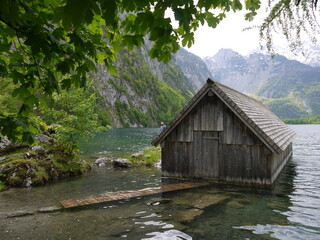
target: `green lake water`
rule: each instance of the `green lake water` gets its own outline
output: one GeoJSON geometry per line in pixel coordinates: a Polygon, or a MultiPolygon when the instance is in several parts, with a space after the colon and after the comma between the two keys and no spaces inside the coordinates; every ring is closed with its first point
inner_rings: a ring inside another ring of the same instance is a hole
{"type": "MultiPolygon", "coordinates": [[[[212,185],[207,187],[153,195],[149,196],[105,203],[69,210],[64,210],[51,213],[35,213],[39,208],[51,206],[59,206],[59,201],[64,199],[75,198],[117,191],[138,189],[157,186],[174,182],[173,180],[163,179],[159,169],[145,168],[119,170],[108,167],[99,168],[94,166],[91,172],[85,175],[41,187],[29,188],[13,188],[0,193],[0,239],[145,239],[209,239],[320,239],[320,125],[290,125],[299,134],[294,143],[294,157],[287,165],[272,190],[263,190],[212,185]],[[27,216],[14,218],[6,218],[7,215],[19,211],[29,211],[35,214],[27,216]]],[[[158,129],[153,128],[115,129],[107,133],[101,134],[88,143],[81,143],[82,156],[90,161],[102,156],[137,152],[150,145],[151,140],[158,134],[158,129]]]]}

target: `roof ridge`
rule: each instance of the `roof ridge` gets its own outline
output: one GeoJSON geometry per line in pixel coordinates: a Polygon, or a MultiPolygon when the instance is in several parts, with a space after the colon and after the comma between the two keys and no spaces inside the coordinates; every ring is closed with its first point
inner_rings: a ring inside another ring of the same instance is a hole
{"type": "MultiPolygon", "coordinates": [[[[214,83],[221,86],[226,88],[241,95],[246,97],[247,98],[252,100],[260,105],[264,106],[265,107],[267,106],[263,104],[263,103],[256,99],[247,95],[247,94],[242,93],[239,91],[228,86],[221,83],[210,78],[208,78],[207,83],[209,79],[214,83]]],[[[268,109],[268,110],[272,111],[269,109],[268,109]]]]}
{"type": "Polygon", "coordinates": [[[295,134],[292,129],[291,129],[265,105],[259,101],[249,96],[209,78],[204,85],[193,97],[183,109],[168,125],[167,129],[158,135],[152,142],[153,145],[157,145],[180,123],[184,116],[186,116],[210,89],[215,93],[217,97],[221,99],[231,111],[241,119],[248,128],[255,133],[255,134],[272,152],[279,153],[290,143],[295,134]]]}

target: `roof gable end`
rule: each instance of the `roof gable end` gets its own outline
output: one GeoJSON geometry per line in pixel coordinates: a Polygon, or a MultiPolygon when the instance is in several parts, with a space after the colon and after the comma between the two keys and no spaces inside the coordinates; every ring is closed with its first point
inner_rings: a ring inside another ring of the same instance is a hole
{"type": "Polygon", "coordinates": [[[179,114],[173,119],[166,130],[160,134],[157,138],[153,140],[152,145],[159,145],[181,121],[196,105],[203,97],[207,92],[211,90],[234,112],[253,132],[273,153],[280,153],[285,150],[295,136],[295,132],[282,122],[279,118],[260,102],[235,90],[221,84],[209,78],[206,83],[179,114]]]}

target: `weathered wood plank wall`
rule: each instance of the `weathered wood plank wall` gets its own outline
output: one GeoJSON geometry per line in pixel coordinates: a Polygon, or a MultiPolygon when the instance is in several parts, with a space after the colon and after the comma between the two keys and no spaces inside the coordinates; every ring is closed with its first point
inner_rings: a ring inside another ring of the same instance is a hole
{"type": "Polygon", "coordinates": [[[202,98],[196,106],[177,126],[167,137],[162,148],[162,172],[164,176],[181,177],[197,177],[218,179],[223,181],[227,181],[248,183],[271,184],[273,181],[278,170],[284,163],[284,158],[288,153],[289,150],[280,155],[274,156],[272,154],[262,142],[216,95],[208,94],[202,98]]]}

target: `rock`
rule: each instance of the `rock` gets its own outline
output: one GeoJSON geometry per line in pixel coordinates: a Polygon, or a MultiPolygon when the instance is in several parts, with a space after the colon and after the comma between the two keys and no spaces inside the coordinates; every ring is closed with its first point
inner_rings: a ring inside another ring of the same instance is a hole
{"type": "Polygon", "coordinates": [[[107,164],[110,160],[109,158],[105,157],[101,157],[97,159],[94,163],[95,164],[99,166],[99,167],[103,167],[107,165],[107,164]]]}
{"type": "Polygon", "coordinates": [[[37,142],[44,143],[49,143],[49,141],[51,138],[49,136],[41,134],[37,134],[39,135],[36,135],[35,139],[39,141],[37,142]]]}
{"type": "Polygon", "coordinates": [[[0,157],[0,162],[5,160],[7,158],[5,157],[0,157]]]}
{"type": "Polygon", "coordinates": [[[100,167],[105,167],[106,165],[106,164],[102,162],[97,165],[100,167]]]}
{"type": "Polygon", "coordinates": [[[228,204],[226,204],[230,207],[235,208],[243,208],[244,206],[244,205],[235,200],[228,202],[228,204]]]}
{"type": "Polygon", "coordinates": [[[132,167],[132,164],[128,161],[130,160],[126,159],[118,158],[119,159],[114,159],[112,162],[114,167],[119,168],[128,168],[132,167]]]}
{"type": "Polygon", "coordinates": [[[26,152],[24,155],[25,159],[34,159],[34,160],[39,158],[39,157],[36,153],[30,152],[26,152]]]}
{"type": "Polygon", "coordinates": [[[42,146],[38,145],[34,145],[36,146],[33,146],[31,150],[35,152],[40,155],[45,155],[45,151],[46,149],[42,146]]]}
{"type": "Polygon", "coordinates": [[[179,214],[178,219],[181,221],[190,221],[194,219],[196,217],[200,215],[204,212],[204,210],[193,208],[191,209],[189,209],[181,212],[181,214],[179,214]]]}
{"type": "Polygon", "coordinates": [[[32,181],[31,177],[27,177],[29,178],[26,178],[26,185],[24,186],[29,187],[32,185],[32,181]]]}
{"type": "Polygon", "coordinates": [[[14,143],[9,140],[6,136],[0,136],[0,153],[3,153],[12,151],[22,147],[23,147],[27,146],[20,143],[14,143]]]}
{"type": "Polygon", "coordinates": [[[14,213],[10,213],[5,217],[10,218],[21,217],[31,215],[35,214],[33,213],[35,212],[20,210],[22,211],[12,212],[14,213]]]}
{"type": "Polygon", "coordinates": [[[143,156],[143,153],[139,152],[140,153],[135,153],[130,157],[134,158],[138,158],[143,156]]]}
{"type": "Polygon", "coordinates": [[[145,155],[146,158],[151,158],[151,155],[145,155]]]}
{"type": "Polygon", "coordinates": [[[48,207],[45,207],[38,209],[38,212],[41,213],[50,213],[58,211],[59,211],[63,208],[56,206],[52,206],[48,207]]]}
{"type": "Polygon", "coordinates": [[[201,197],[194,202],[193,207],[200,209],[204,209],[206,207],[217,204],[229,198],[228,196],[220,194],[208,194],[201,197]]]}
{"type": "Polygon", "coordinates": [[[156,168],[161,169],[161,161],[159,161],[155,163],[154,166],[156,168]]]}
{"type": "Polygon", "coordinates": [[[147,205],[157,205],[166,203],[170,203],[171,201],[172,200],[168,198],[164,198],[160,197],[158,198],[153,198],[149,199],[147,205]]]}
{"type": "Polygon", "coordinates": [[[10,165],[6,165],[2,167],[0,167],[0,174],[6,174],[12,171],[10,170],[13,170],[14,166],[13,164],[12,164],[8,164],[10,165]]]}

